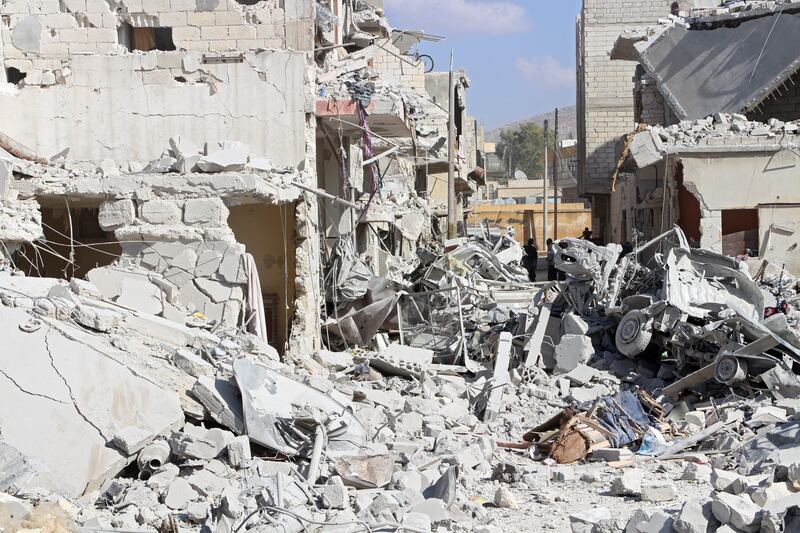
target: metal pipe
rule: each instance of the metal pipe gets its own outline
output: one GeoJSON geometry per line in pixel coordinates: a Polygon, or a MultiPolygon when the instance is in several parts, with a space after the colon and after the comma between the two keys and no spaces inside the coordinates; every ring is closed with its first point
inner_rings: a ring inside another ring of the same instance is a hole
{"type": "Polygon", "coordinates": [[[301,189],[328,199],[334,202],[360,211],[362,207],[357,204],[343,199],[339,197],[316,188],[297,182],[292,182],[293,185],[301,189]]]}
{"type": "Polygon", "coordinates": [[[320,424],[318,424],[315,430],[315,436],[314,445],[307,472],[306,479],[310,484],[314,484],[320,476],[320,464],[323,447],[325,443],[326,437],[324,426],[320,424]]]}
{"type": "Polygon", "coordinates": [[[454,72],[453,68],[454,62],[454,53],[451,49],[449,77],[449,112],[448,135],[448,229],[447,234],[449,239],[457,239],[455,183],[455,127],[456,89],[454,72]]]}
{"type": "Polygon", "coordinates": [[[51,161],[39,155],[31,149],[25,146],[8,136],[0,132],[0,148],[2,148],[14,156],[18,158],[35,162],[44,165],[49,165],[51,161]]]}
{"type": "Polygon", "coordinates": [[[140,469],[147,469],[154,471],[167,463],[170,455],[170,446],[165,440],[159,440],[150,444],[141,450],[137,458],[137,463],[140,469]]]}

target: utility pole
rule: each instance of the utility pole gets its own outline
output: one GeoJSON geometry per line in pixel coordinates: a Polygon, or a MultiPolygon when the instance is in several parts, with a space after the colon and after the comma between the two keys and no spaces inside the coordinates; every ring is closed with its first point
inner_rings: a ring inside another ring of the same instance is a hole
{"type": "Polygon", "coordinates": [[[543,184],[543,241],[546,249],[546,244],[548,232],[548,186],[547,182],[549,177],[548,172],[548,155],[549,145],[548,141],[549,127],[549,120],[544,120],[544,161],[543,184]]]}
{"type": "Polygon", "coordinates": [[[554,205],[554,227],[553,231],[554,235],[554,239],[558,239],[558,221],[559,199],[558,182],[559,160],[559,111],[557,107],[555,110],[554,131],[554,150],[553,173],[554,205]]]}
{"type": "Polygon", "coordinates": [[[448,138],[448,159],[449,163],[448,178],[448,230],[447,234],[449,239],[457,238],[456,206],[455,185],[455,93],[456,89],[454,71],[454,53],[451,49],[449,77],[449,115],[448,138]]]}

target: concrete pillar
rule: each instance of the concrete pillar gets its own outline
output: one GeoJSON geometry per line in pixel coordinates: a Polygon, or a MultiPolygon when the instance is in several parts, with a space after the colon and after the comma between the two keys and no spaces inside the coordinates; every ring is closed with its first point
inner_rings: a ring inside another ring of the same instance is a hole
{"type": "Polygon", "coordinates": [[[722,211],[704,211],[700,223],[701,236],[700,247],[721,253],[722,251],[722,211]]]}

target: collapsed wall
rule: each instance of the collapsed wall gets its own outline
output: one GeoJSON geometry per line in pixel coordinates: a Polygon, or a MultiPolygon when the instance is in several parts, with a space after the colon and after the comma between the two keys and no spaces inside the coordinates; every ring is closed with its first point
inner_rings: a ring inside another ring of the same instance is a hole
{"type": "MultiPolygon", "coordinates": [[[[69,245],[55,251],[72,266],[90,246],[72,232],[78,210],[87,211],[119,257],[109,266],[80,265],[110,300],[182,323],[193,318],[233,328],[246,326],[258,299],[275,296],[267,313],[276,336],[269,341],[295,352],[314,350],[319,339],[316,304],[308,295],[317,292],[316,198],[305,195],[294,184],[315,185],[314,167],[314,128],[307,82],[313,69],[314,3],[310,0],[264,0],[256,3],[236,0],[68,0],[60,2],[41,0],[33,2],[8,1],[1,6],[0,45],[4,66],[0,101],[6,111],[3,133],[20,142],[50,166],[29,164],[12,157],[16,168],[6,181],[20,201],[3,200],[0,216],[0,239],[9,250],[2,255],[10,259],[16,250],[29,251],[31,275],[39,273],[41,246],[56,247],[49,239],[57,230],[69,245]],[[272,207],[286,223],[280,233],[269,227],[271,218],[260,216],[247,223],[248,212],[271,213],[272,207]],[[35,223],[55,208],[69,220],[69,228],[53,228],[53,220],[35,223]],[[45,239],[29,248],[9,245],[45,239]]],[[[110,247],[95,254],[110,256],[110,247]]]]}

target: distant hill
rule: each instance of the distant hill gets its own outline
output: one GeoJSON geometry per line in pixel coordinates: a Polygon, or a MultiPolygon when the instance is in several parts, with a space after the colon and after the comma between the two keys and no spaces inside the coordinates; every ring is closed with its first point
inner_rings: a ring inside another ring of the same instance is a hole
{"type": "MultiPolygon", "coordinates": [[[[533,123],[543,126],[545,120],[549,120],[551,129],[554,127],[554,111],[553,111],[504,125],[489,131],[486,135],[487,142],[499,142],[501,133],[506,130],[514,129],[524,124],[533,123]]],[[[569,107],[559,108],[559,136],[560,140],[577,137],[577,110],[574,105],[569,107]]]]}

